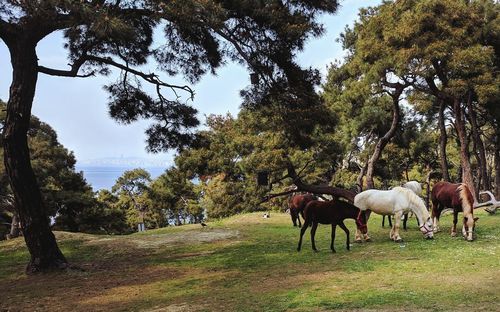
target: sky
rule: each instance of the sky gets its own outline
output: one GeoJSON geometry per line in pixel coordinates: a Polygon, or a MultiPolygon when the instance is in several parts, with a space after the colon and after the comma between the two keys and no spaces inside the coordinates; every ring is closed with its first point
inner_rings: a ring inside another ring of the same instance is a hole
{"type": "MultiPolygon", "coordinates": [[[[173,152],[156,154],[150,154],[145,151],[145,131],[149,124],[146,120],[123,126],[110,118],[107,109],[107,94],[101,87],[111,81],[115,81],[116,75],[106,77],[74,78],[57,77],[40,74],[38,80],[32,113],[55,129],[59,140],[65,147],[74,152],[78,164],[91,164],[97,160],[107,158],[137,158],[151,161],[156,164],[172,164],[173,152]]],[[[250,84],[248,71],[240,65],[230,64],[218,69],[216,76],[208,75],[192,86],[196,93],[192,105],[199,110],[199,117],[203,124],[205,115],[230,113],[234,115],[238,113],[241,100],[238,92],[250,84]]],[[[321,21],[325,26],[326,32],[321,38],[312,38],[308,41],[304,50],[297,56],[301,66],[318,68],[324,75],[328,65],[336,59],[342,59],[343,53],[340,43],[335,42],[346,25],[352,25],[356,18],[360,8],[379,4],[381,0],[341,0],[341,7],[335,15],[326,15],[321,17],[321,21]]],[[[46,37],[38,44],[37,51],[40,65],[61,69],[68,69],[67,53],[63,47],[62,33],[58,32],[46,37]]],[[[4,43],[0,40],[0,99],[7,102],[12,73],[8,51],[4,43]]],[[[164,77],[165,81],[170,82],[180,78],[164,77]]],[[[156,71],[153,64],[151,68],[145,67],[145,71],[156,71]]]]}

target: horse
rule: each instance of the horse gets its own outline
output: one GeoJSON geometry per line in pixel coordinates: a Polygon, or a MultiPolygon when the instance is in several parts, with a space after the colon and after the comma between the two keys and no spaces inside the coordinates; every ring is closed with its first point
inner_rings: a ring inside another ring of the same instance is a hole
{"type": "MultiPolygon", "coordinates": [[[[426,239],[433,239],[433,226],[431,217],[425,206],[424,201],[412,191],[406,188],[400,187],[394,187],[393,189],[384,191],[380,190],[366,190],[356,195],[354,201],[354,205],[364,211],[369,210],[381,215],[395,215],[395,223],[390,232],[390,239],[398,242],[402,241],[399,232],[401,217],[405,212],[413,211],[418,219],[420,225],[419,228],[426,239]]],[[[361,236],[358,231],[356,234],[356,240],[360,240],[361,236]]],[[[369,239],[367,233],[364,239],[369,239]]],[[[370,217],[368,213],[367,219],[370,217]]]]}
{"type": "Polygon", "coordinates": [[[463,222],[462,233],[465,239],[472,241],[474,240],[473,233],[475,227],[475,223],[479,218],[474,218],[473,211],[473,206],[474,200],[471,192],[467,185],[462,183],[456,184],[442,181],[435,184],[432,189],[431,193],[432,209],[432,216],[434,220],[434,232],[439,232],[439,219],[442,211],[446,208],[453,208],[453,225],[451,229],[451,236],[456,236],[456,226],[459,212],[463,212],[464,217],[463,222]]]}
{"type": "MultiPolygon", "coordinates": [[[[412,190],[417,196],[421,196],[422,192],[422,188],[421,184],[417,181],[408,181],[401,186],[403,187],[412,190]]],[[[406,232],[407,229],[408,213],[405,213],[403,218],[403,228],[406,232]]],[[[382,227],[384,227],[385,223],[385,216],[384,214],[382,221],[382,227]]],[[[392,226],[392,224],[390,216],[388,218],[389,222],[389,226],[393,227],[392,226]]]]}
{"type": "Polygon", "coordinates": [[[304,194],[301,194],[292,196],[288,202],[289,206],[290,213],[292,221],[294,227],[297,226],[297,220],[299,228],[302,226],[299,214],[302,214],[306,204],[313,200],[316,200],[317,198],[315,195],[308,193],[304,194]]]}
{"type": "Polygon", "coordinates": [[[343,229],[347,236],[346,243],[347,250],[350,250],[350,246],[349,231],[344,223],[345,218],[355,219],[357,227],[363,234],[367,233],[367,222],[366,214],[357,207],[352,204],[342,200],[335,199],[330,201],[324,201],[314,200],[309,202],[304,209],[304,223],[301,230],[297,251],[301,251],[302,238],[307,228],[311,225],[311,235],[312,249],[317,252],[314,239],[318,223],[325,224],[332,224],[331,244],[330,247],[332,252],[336,252],[334,247],[335,233],[337,224],[343,229]]]}

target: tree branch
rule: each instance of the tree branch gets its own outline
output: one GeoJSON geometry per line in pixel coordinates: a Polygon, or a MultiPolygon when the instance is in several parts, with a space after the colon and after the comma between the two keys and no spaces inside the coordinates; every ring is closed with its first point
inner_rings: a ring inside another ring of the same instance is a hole
{"type": "Polygon", "coordinates": [[[261,204],[268,201],[273,198],[290,194],[297,192],[297,189],[291,189],[293,190],[289,190],[278,193],[270,194],[267,195],[258,203],[261,204]]]}
{"type": "Polygon", "coordinates": [[[353,204],[356,193],[351,191],[339,188],[326,185],[311,185],[303,183],[300,178],[297,174],[293,165],[290,161],[287,167],[288,175],[293,179],[293,183],[297,186],[297,191],[304,191],[317,194],[328,194],[333,196],[337,198],[343,198],[349,202],[353,204]]]}
{"type": "Polygon", "coordinates": [[[70,70],[61,70],[49,68],[42,66],[38,66],[37,70],[41,73],[54,76],[71,77],[76,77],[85,78],[96,75],[94,71],[88,74],[80,75],[78,73],[82,65],[87,61],[86,57],[82,56],[80,59],[76,60],[73,64],[68,64],[72,67],[71,68],[70,70]]]}
{"type": "Polygon", "coordinates": [[[146,74],[146,73],[131,68],[126,65],[115,62],[112,58],[108,57],[100,57],[91,55],[87,55],[86,59],[94,62],[106,64],[133,74],[140,77],[146,81],[152,84],[165,87],[172,89],[175,94],[175,89],[186,91],[190,94],[190,99],[194,99],[194,91],[188,85],[180,86],[182,85],[177,85],[166,83],[160,80],[157,74],[153,73],[146,74]]]}

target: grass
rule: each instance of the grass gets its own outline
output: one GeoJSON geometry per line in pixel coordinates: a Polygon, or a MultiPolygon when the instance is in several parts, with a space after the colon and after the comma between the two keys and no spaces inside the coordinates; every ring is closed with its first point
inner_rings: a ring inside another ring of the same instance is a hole
{"type": "MultiPolygon", "coordinates": [[[[292,227],[289,215],[273,213],[270,219],[263,219],[259,213],[241,215],[211,223],[205,228],[195,225],[161,229],[127,236],[103,236],[60,232],[56,233],[60,246],[70,262],[84,269],[26,277],[23,271],[28,255],[22,239],[0,242],[0,311],[32,311],[36,310],[69,311],[216,311],[322,311],[331,310],[354,311],[376,310],[405,311],[468,311],[473,310],[500,311],[500,249],[500,215],[490,216],[478,209],[477,241],[470,243],[458,237],[452,239],[447,230],[437,234],[435,240],[429,241],[423,239],[413,218],[409,222],[409,230],[401,234],[404,240],[402,244],[389,241],[389,228],[381,228],[381,218],[375,215],[370,219],[369,227],[373,242],[352,245],[351,251],[345,251],[345,234],[338,228],[336,242],[337,254],[329,252],[330,226],[319,226],[316,237],[319,253],[312,253],[308,230],[301,253],[296,251],[299,230],[292,227]]],[[[451,214],[442,218],[441,228],[448,229],[451,225],[451,214]]],[[[349,219],[347,223],[353,240],[354,222],[349,219]]]]}

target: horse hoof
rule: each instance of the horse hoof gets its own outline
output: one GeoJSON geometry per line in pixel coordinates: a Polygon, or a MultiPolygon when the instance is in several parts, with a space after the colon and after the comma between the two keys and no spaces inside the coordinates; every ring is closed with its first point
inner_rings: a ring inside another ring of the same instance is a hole
{"type": "Polygon", "coordinates": [[[361,239],[357,239],[356,238],[355,243],[362,243],[362,240],[361,239]]]}
{"type": "Polygon", "coordinates": [[[395,242],[399,243],[403,241],[401,238],[398,238],[394,240],[395,242]]]}
{"type": "Polygon", "coordinates": [[[372,239],[371,238],[367,238],[366,237],[365,242],[372,242],[372,239]]]}
{"type": "Polygon", "coordinates": [[[332,250],[332,253],[336,253],[336,250],[332,250]]]}
{"type": "Polygon", "coordinates": [[[452,232],[451,235],[451,237],[456,237],[457,235],[457,233],[456,232],[452,232]]]}
{"type": "Polygon", "coordinates": [[[320,252],[318,251],[320,250],[314,249],[312,250],[316,253],[320,252]]]}

